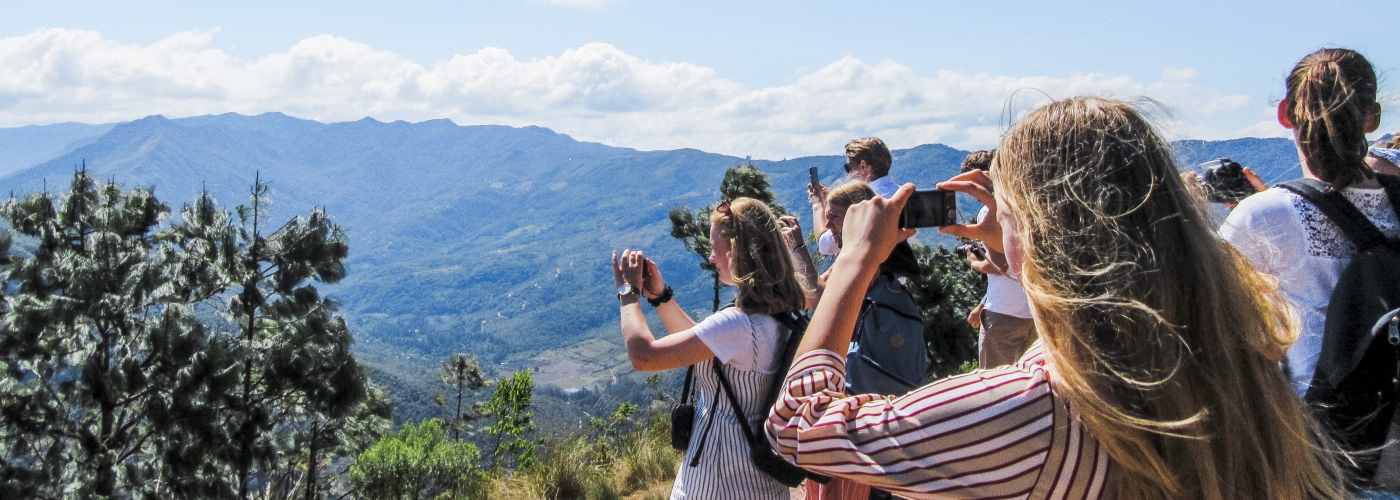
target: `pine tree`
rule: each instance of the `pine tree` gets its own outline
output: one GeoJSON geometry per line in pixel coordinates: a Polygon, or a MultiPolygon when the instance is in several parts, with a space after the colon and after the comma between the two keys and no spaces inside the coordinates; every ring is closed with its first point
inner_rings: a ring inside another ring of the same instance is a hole
{"type": "MultiPolygon", "coordinates": [[[[717,202],[693,213],[689,207],[673,207],[669,213],[669,219],[672,225],[671,236],[682,241],[687,250],[700,256],[702,260],[700,268],[711,273],[713,280],[713,310],[718,311],[720,303],[719,293],[721,286],[717,269],[709,260],[711,249],[709,237],[711,227],[710,219],[717,202]]],[[[758,170],[750,163],[727,168],[721,183],[720,190],[721,200],[732,200],[742,197],[751,198],[765,203],[776,216],[788,215],[785,208],[775,202],[776,197],[769,189],[771,185],[766,174],[758,170]]]]}
{"type": "MultiPolygon", "coordinates": [[[[230,297],[223,317],[237,327],[237,339],[230,349],[239,381],[221,420],[230,439],[224,451],[233,468],[239,498],[247,498],[255,473],[275,466],[277,430],[288,429],[295,433],[307,433],[308,475],[316,479],[322,444],[320,434],[322,424],[349,416],[370,393],[367,378],[348,350],[353,341],[335,302],[320,295],[314,283],[334,284],[344,277],[348,244],[342,231],[320,210],[313,210],[308,217],[296,217],[264,237],[269,188],[259,180],[254,183],[249,204],[237,207],[238,223],[217,228],[197,226],[186,234],[217,234],[219,244],[233,243],[234,258],[222,260],[230,297]]],[[[307,496],[315,497],[314,479],[307,496]]]]}
{"type": "Polygon", "coordinates": [[[453,440],[461,440],[461,433],[470,422],[480,418],[479,409],[471,405],[466,405],[467,392],[482,389],[493,382],[487,379],[475,355],[468,355],[464,353],[454,353],[443,362],[443,367],[439,374],[441,381],[448,387],[447,391],[439,390],[434,394],[434,402],[445,409],[449,409],[452,413],[446,424],[451,431],[453,440]]]}
{"type": "Polygon", "coordinates": [[[146,189],[126,191],[112,181],[100,186],[83,171],[76,171],[68,194],[56,199],[45,192],[5,203],[3,215],[13,230],[36,241],[34,255],[10,260],[6,279],[18,284],[18,294],[7,297],[0,337],[0,356],[8,372],[3,387],[3,462],[6,493],[37,497],[110,495],[154,481],[159,443],[148,421],[162,412],[169,389],[190,365],[189,352],[201,348],[204,333],[192,311],[168,285],[175,269],[159,254],[154,231],[170,210],[146,189]]]}
{"type": "MultiPolygon", "coordinates": [[[[304,497],[316,498],[323,483],[317,467],[328,453],[351,457],[365,447],[387,426],[388,408],[383,391],[376,392],[350,354],[351,337],[332,300],[323,299],[309,282],[332,283],[344,276],[345,238],[320,210],[295,219],[264,239],[257,230],[266,205],[258,198],[252,210],[241,210],[240,226],[206,194],[181,210],[179,223],[159,231],[170,210],[146,189],[124,190],[113,181],[100,186],[83,171],[77,171],[68,194],[56,198],[44,192],[8,201],[0,212],[13,230],[35,244],[33,254],[6,260],[5,281],[17,287],[14,294],[0,287],[0,423],[0,498],[119,496],[155,498],[247,498],[251,476],[267,484],[277,472],[276,454],[308,464],[301,476],[304,497]]],[[[253,191],[265,196],[266,186],[258,183],[253,191]]]]}

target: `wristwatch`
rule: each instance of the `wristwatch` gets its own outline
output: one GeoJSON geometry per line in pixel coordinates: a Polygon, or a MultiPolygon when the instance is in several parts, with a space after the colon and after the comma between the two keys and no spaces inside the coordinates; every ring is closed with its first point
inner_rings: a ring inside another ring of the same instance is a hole
{"type": "Polygon", "coordinates": [[[670,301],[673,296],[673,289],[668,284],[659,296],[654,299],[650,298],[647,298],[648,303],[653,307],[659,307],[660,305],[670,301]]]}
{"type": "Polygon", "coordinates": [[[617,287],[617,294],[619,298],[623,296],[631,294],[635,292],[634,288],[628,283],[624,283],[617,287]]]}

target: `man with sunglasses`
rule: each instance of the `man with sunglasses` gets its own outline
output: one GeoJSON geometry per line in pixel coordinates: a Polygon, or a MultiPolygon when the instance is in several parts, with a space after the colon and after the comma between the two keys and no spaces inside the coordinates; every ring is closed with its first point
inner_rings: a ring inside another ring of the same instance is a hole
{"type": "MultiPolygon", "coordinates": [[[[845,147],[847,161],[844,167],[848,179],[863,181],[879,196],[889,199],[900,187],[889,174],[892,156],[886,144],[880,138],[868,137],[851,141],[845,147]]],[[[820,235],[818,239],[818,251],[824,255],[834,255],[839,252],[839,248],[830,230],[825,227],[827,187],[814,182],[809,185],[809,202],[812,206],[814,231],[820,235]]]]}

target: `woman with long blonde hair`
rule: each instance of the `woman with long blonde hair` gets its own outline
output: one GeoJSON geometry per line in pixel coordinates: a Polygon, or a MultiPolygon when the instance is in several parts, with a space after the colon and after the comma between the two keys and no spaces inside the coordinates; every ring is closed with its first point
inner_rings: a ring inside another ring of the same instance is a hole
{"type": "Polygon", "coordinates": [[[1201,205],[1185,189],[1167,146],[1134,107],[1117,100],[1088,97],[1056,101],[1029,114],[1004,136],[990,177],[979,171],[961,175],[939,187],[969,192],[992,212],[982,224],[945,227],[945,232],[981,240],[1007,256],[1010,274],[1026,287],[1040,341],[1015,365],[943,379],[898,398],[842,395],[842,351],[860,306],[860,295],[884,253],[914,232],[896,227],[900,211],[913,186],[906,186],[890,200],[878,199],[851,207],[846,217],[843,246],[789,376],[787,389],[767,421],[770,438],[783,455],[816,472],[855,479],[912,498],[1110,498],[1135,499],[1338,498],[1345,495],[1343,480],[1325,439],[1277,366],[1297,329],[1293,318],[1278,306],[1276,288],[1215,234],[1201,205]]]}
{"type": "Polygon", "coordinates": [[[746,419],[754,432],[762,432],[757,425],[766,415],[765,395],[780,368],[778,360],[791,332],[773,316],[803,309],[805,297],[794,273],[793,264],[781,235],[779,222],[763,202],[747,198],[721,202],[711,215],[711,259],[722,283],[738,287],[734,307],[723,309],[697,323],[676,303],[658,268],[638,250],[613,255],[613,266],[621,307],[622,334],[628,357],[638,371],[658,371],[695,365],[699,401],[689,443],[671,492],[671,499],[741,499],[788,500],[790,493],[786,486],[757,469],[750,457],[750,443],[739,420],[746,419]],[[669,334],[657,340],[650,331],[639,303],[644,296],[657,311],[669,334]],[[720,370],[734,391],[733,400],[720,393],[720,370]],[[743,408],[735,409],[730,401],[736,401],[743,408]]]}

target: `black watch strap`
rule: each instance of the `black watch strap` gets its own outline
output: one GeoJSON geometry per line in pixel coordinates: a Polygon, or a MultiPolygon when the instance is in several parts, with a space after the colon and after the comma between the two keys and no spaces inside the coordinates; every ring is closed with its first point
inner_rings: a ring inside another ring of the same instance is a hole
{"type": "Polygon", "coordinates": [[[657,298],[653,299],[648,297],[647,300],[652,307],[659,307],[660,305],[670,301],[673,296],[673,289],[668,284],[662,293],[657,298]]]}

